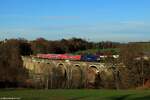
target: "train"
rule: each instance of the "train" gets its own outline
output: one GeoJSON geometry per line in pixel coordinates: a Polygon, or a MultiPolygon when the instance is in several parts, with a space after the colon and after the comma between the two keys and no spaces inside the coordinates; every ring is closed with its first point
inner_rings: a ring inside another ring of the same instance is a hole
{"type": "MultiPolygon", "coordinates": [[[[101,59],[108,57],[106,56],[94,55],[90,54],[80,55],[64,54],[37,54],[36,57],[38,58],[47,59],[62,60],[69,60],[84,61],[93,62],[97,62],[101,61],[101,59]]],[[[113,59],[114,57],[113,56],[115,55],[112,55],[113,59]]],[[[117,57],[119,57],[118,55],[117,57]]]]}

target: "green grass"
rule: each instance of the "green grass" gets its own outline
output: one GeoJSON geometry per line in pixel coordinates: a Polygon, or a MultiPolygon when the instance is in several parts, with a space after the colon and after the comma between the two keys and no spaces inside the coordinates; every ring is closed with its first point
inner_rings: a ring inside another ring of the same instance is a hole
{"type": "Polygon", "coordinates": [[[98,90],[86,89],[76,90],[78,89],[72,90],[71,89],[65,90],[66,89],[59,90],[61,89],[55,90],[42,90],[24,89],[16,89],[18,90],[12,89],[13,90],[7,89],[2,89],[4,90],[0,90],[0,98],[5,97],[18,97],[22,99],[20,100],[150,100],[150,90],[98,90]]]}
{"type": "Polygon", "coordinates": [[[101,52],[109,52],[107,51],[114,53],[112,54],[116,54],[120,51],[119,50],[118,48],[110,48],[104,49],[100,49],[96,48],[98,49],[91,49],[80,51],[75,52],[75,54],[92,54],[96,53],[100,51],[101,52]]]}

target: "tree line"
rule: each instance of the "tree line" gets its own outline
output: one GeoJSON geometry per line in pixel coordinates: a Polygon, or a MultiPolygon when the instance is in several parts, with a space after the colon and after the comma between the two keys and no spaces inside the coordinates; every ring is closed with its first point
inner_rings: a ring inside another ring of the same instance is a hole
{"type": "Polygon", "coordinates": [[[149,80],[150,80],[150,61],[143,58],[145,54],[144,53],[148,51],[145,51],[145,46],[139,45],[142,43],[126,43],[126,44],[114,42],[106,41],[105,43],[104,41],[95,43],[96,42],[90,42],[86,40],[78,38],[64,39],[55,41],[47,40],[43,38],[38,38],[38,39],[30,41],[23,39],[11,39],[3,41],[0,41],[0,86],[3,87],[17,87],[22,86],[24,81],[28,78],[28,72],[27,70],[23,68],[23,63],[20,56],[35,55],[39,53],[54,53],[58,54],[67,53],[74,53],[74,52],[86,50],[91,49],[101,49],[114,48],[118,48],[120,57],[118,60],[111,59],[106,59],[106,62],[110,62],[110,60],[114,63],[123,63],[126,67],[126,69],[119,69],[120,72],[118,77],[121,79],[119,83],[120,87],[127,88],[134,88],[142,86],[149,80]],[[136,58],[141,58],[137,61],[136,58]]]}

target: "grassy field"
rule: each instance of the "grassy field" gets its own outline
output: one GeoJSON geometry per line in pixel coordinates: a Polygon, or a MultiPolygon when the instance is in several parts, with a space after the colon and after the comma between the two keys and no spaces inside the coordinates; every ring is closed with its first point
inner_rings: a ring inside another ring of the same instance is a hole
{"type": "Polygon", "coordinates": [[[116,54],[120,51],[119,50],[118,48],[108,48],[106,49],[91,49],[80,51],[75,52],[74,54],[94,54],[98,52],[109,52],[107,51],[114,53],[112,54],[116,54]]]}
{"type": "Polygon", "coordinates": [[[1,100],[1,98],[6,97],[12,98],[12,97],[16,98],[20,98],[20,100],[150,100],[150,90],[90,90],[86,89],[78,90],[77,89],[73,90],[54,90],[41,90],[19,89],[16,90],[12,89],[2,89],[4,90],[0,90],[0,99],[1,100]]]}

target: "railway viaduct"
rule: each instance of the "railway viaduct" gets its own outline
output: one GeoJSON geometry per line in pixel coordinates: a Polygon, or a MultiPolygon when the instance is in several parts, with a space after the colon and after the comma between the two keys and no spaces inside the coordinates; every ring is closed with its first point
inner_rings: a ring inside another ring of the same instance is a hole
{"type": "Polygon", "coordinates": [[[101,80],[105,80],[106,81],[109,79],[113,80],[114,78],[113,73],[112,66],[108,64],[97,62],[88,62],[78,61],[60,60],[42,59],[31,56],[23,56],[22,58],[23,62],[23,66],[27,69],[29,73],[30,81],[32,80],[32,82],[34,85],[35,86],[45,88],[96,88],[100,86],[101,84],[101,80]]]}

